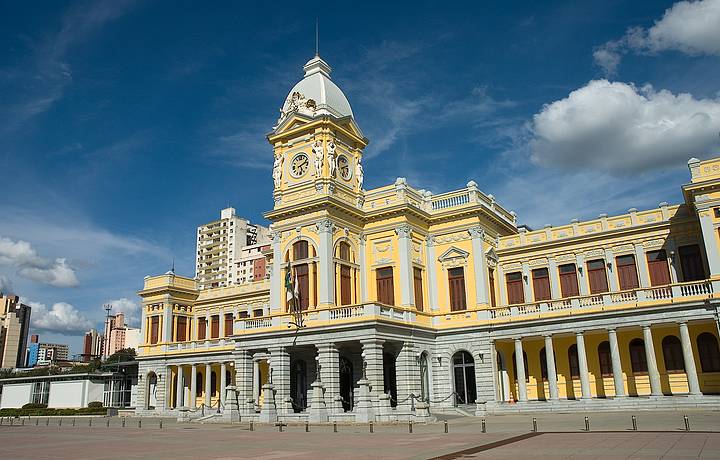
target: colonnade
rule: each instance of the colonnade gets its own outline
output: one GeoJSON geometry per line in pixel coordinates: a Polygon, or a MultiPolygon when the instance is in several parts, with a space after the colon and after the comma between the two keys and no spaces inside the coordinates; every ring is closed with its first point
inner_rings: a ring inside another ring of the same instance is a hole
{"type": "Polygon", "coordinates": [[[227,385],[232,384],[233,368],[234,363],[229,361],[183,364],[168,366],[167,376],[175,376],[175,389],[167,391],[167,408],[174,408],[187,407],[194,408],[203,405],[207,407],[217,406],[218,401],[224,407],[227,385]],[[202,398],[198,397],[198,385],[202,385],[202,398]],[[216,372],[216,378],[214,383],[212,377],[213,372],[216,372]],[[230,370],[230,382],[225,378],[230,370]],[[202,382],[198,378],[198,372],[203,376],[202,382]],[[218,397],[213,398],[217,390],[218,397]],[[188,382],[187,375],[188,371],[190,377],[188,382]]]}

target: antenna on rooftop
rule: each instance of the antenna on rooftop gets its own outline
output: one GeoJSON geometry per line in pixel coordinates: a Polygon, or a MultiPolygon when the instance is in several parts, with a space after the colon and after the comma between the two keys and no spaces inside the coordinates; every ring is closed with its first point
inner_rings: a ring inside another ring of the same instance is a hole
{"type": "Polygon", "coordinates": [[[316,45],[315,56],[318,57],[319,57],[319,19],[320,18],[316,17],[316,45]]]}

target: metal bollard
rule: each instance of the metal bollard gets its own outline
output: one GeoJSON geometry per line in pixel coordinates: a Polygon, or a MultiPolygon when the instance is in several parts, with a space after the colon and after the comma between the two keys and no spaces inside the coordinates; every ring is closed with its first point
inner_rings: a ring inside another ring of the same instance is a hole
{"type": "Polygon", "coordinates": [[[370,433],[374,433],[374,426],[372,421],[370,421],[369,424],[369,431],[370,433]]]}
{"type": "Polygon", "coordinates": [[[586,416],[584,417],[585,427],[585,431],[590,431],[589,418],[590,417],[586,416]]]}
{"type": "Polygon", "coordinates": [[[277,424],[279,431],[279,432],[283,432],[283,424],[284,423],[280,422],[277,424]]]}
{"type": "Polygon", "coordinates": [[[684,418],[685,430],[686,431],[690,431],[689,419],[687,415],[686,414],[682,417],[684,418]]]}
{"type": "Polygon", "coordinates": [[[124,428],[126,424],[126,421],[124,417],[122,420],[122,427],[124,428]]]}
{"type": "Polygon", "coordinates": [[[411,419],[408,423],[408,429],[410,434],[414,433],[413,432],[413,423],[411,419]]]}
{"type": "Polygon", "coordinates": [[[63,419],[61,418],[60,417],[58,426],[62,426],[62,421],[63,419]]]}
{"type": "Polygon", "coordinates": [[[305,432],[309,432],[309,423],[306,419],[305,426],[305,432]]]}
{"type": "Polygon", "coordinates": [[[92,427],[92,418],[89,418],[89,425],[87,426],[92,427]]]}
{"type": "Polygon", "coordinates": [[[39,424],[39,419],[36,419],[36,421],[35,425],[38,426],[39,424]]]}
{"type": "Polygon", "coordinates": [[[159,422],[159,428],[162,429],[163,427],[163,425],[162,418],[159,422]]]}
{"type": "Polygon", "coordinates": [[[21,421],[21,425],[24,426],[25,424],[25,419],[22,419],[21,421]]]}
{"type": "Polygon", "coordinates": [[[251,420],[249,424],[249,431],[254,431],[253,421],[251,420]]]}
{"type": "Polygon", "coordinates": [[[72,426],[75,427],[76,425],[76,420],[74,417],[72,420],[72,426]]]}
{"type": "Polygon", "coordinates": [[[337,423],[335,420],[333,423],[333,432],[335,433],[339,432],[337,430],[337,423]]]}
{"type": "Polygon", "coordinates": [[[140,420],[138,420],[138,427],[139,429],[142,428],[142,421],[140,420]]]}
{"type": "Polygon", "coordinates": [[[449,432],[448,427],[448,422],[446,419],[444,422],[444,433],[448,433],[449,432]]]}
{"type": "Polygon", "coordinates": [[[481,431],[482,433],[486,433],[486,420],[484,419],[482,419],[481,424],[481,431]]]}
{"type": "Polygon", "coordinates": [[[537,432],[537,421],[535,417],[533,417],[532,420],[532,430],[533,432],[537,432]]]}
{"type": "Polygon", "coordinates": [[[631,416],[632,426],[632,431],[637,431],[637,423],[636,416],[634,415],[631,416]]]}
{"type": "Polygon", "coordinates": [[[108,419],[110,418],[106,419],[106,427],[108,427],[109,429],[110,425],[110,419],[108,419]]]}
{"type": "Polygon", "coordinates": [[[46,426],[49,426],[49,418],[47,418],[46,421],[46,426]]]}

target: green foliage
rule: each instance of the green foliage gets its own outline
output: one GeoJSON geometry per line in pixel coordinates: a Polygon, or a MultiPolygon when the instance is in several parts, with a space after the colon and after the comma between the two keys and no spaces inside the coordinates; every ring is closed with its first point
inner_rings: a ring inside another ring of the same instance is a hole
{"type": "Polygon", "coordinates": [[[88,408],[101,409],[103,408],[103,403],[99,401],[93,401],[88,404],[88,408]]]}
{"type": "Polygon", "coordinates": [[[107,415],[107,408],[96,408],[86,407],[88,408],[72,409],[57,409],[53,408],[37,409],[8,409],[10,408],[0,409],[0,417],[10,417],[19,416],[23,417],[28,416],[61,416],[84,415],[107,415]]]}
{"type": "Polygon", "coordinates": [[[23,404],[22,409],[45,409],[47,408],[47,404],[39,403],[28,403],[24,405],[23,404]]]}
{"type": "Polygon", "coordinates": [[[126,348],[119,350],[110,356],[109,356],[105,362],[105,364],[109,364],[134,360],[136,357],[136,352],[134,348],[126,348]]]}

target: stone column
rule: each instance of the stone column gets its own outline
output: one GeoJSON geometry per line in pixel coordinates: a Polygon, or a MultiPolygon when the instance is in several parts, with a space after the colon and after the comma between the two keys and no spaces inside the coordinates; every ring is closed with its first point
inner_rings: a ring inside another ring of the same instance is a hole
{"type": "Polygon", "coordinates": [[[165,404],[166,409],[173,409],[172,398],[172,366],[166,366],[166,376],[163,388],[165,392],[164,398],[165,404]]]}
{"type": "Polygon", "coordinates": [[[615,389],[615,398],[624,398],[626,395],[624,383],[620,352],[616,330],[614,329],[609,329],[608,332],[613,374],[614,385],[615,389]]]}
{"type": "Polygon", "coordinates": [[[358,238],[358,256],[360,292],[360,303],[364,303],[369,302],[369,295],[367,275],[368,275],[368,268],[366,264],[366,236],[361,233],[358,238]]]}
{"type": "Polygon", "coordinates": [[[709,268],[711,277],[715,277],[720,276],[720,253],[717,242],[716,233],[713,226],[712,215],[712,209],[698,209],[698,212],[703,239],[709,268]]]}
{"type": "Polygon", "coordinates": [[[281,296],[282,292],[282,266],[283,254],[281,254],[281,233],[276,231],[271,231],[270,235],[272,243],[273,257],[273,262],[270,268],[270,298],[269,307],[270,311],[280,311],[282,304],[281,296]]]}
{"type": "Polygon", "coordinates": [[[211,381],[211,373],[212,371],[211,364],[207,363],[205,366],[205,399],[204,403],[206,407],[211,407],[211,396],[212,392],[211,381]]]}
{"type": "Polygon", "coordinates": [[[581,385],[581,389],[582,399],[590,399],[592,398],[589,379],[589,373],[583,331],[576,332],[576,339],[581,385]]]}
{"type": "Polygon", "coordinates": [[[702,395],[699,384],[697,372],[688,327],[687,323],[683,321],[679,323],[680,335],[681,341],[686,374],[689,388],[689,394],[692,396],[698,396],[702,395]]]}
{"type": "Polygon", "coordinates": [[[320,365],[320,372],[319,377],[325,389],[325,400],[327,405],[330,409],[330,413],[343,413],[342,403],[340,396],[339,373],[339,353],[334,343],[324,343],[316,345],[318,352],[318,362],[320,365]]]}
{"type": "Polygon", "coordinates": [[[197,407],[196,394],[197,396],[197,365],[192,363],[191,368],[190,393],[189,401],[186,405],[193,409],[197,407]]]}
{"type": "Polygon", "coordinates": [[[498,298],[499,306],[508,306],[507,287],[507,282],[502,265],[499,262],[497,265],[497,281],[499,289],[499,300],[498,298]]]}
{"type": "Polygon", "coordinates": [[[318,294],[318,302],[319,306],[329,306],[334,304],[335,294],[335,281],[333,255],[333,237],[332,233],[333,225],[332,221],[328,219],[324,219],[316,223],[317,232],[319,237],[318,250],[319,265],[318,276],[319,291],[318,294]]]}
{"type": "Polygon", "coordinates": [[[488,295],[488,275],[486,259],[484,249],[484,230],[479,226],[468,229],[471,237],[474,273],[474,280],[476,288],[476,306],[485,305],[489,304],[488,295]]]}
{"type": "Polygon", "coordinates": [[[399,265],[400,305],[404,307],[413,307],[415,303],[414,298],[412,255],[412,229],[410,225],[404,224],[397,227],[395,231],[398,237],[399,261],[399,265]]]}
{"type": "Polygon", "coordinates": [[[252,386],[252,398],[254,401],[255,406],[259,411],[260,382],[260,378],[259,359],[253,359],[253,373],[252,377],[253,381],[252,386]]]}
{"type": "Polygon", "coordinates": [[[293,412],[292,405],[292,401],[290,395],[290,356],[285,347],[275,347],[270,349],[270,367],[272,375],[272,382],[275,392],[275,404],[279,414],[288,414],[293,412]]]}
{"type": "Polygon", "coordinates": [[[163,334],[162,341],[167,342],[172,342],[173,318],[172,311],[173,307],[172,303],[170,303],[168,299],[164,302],[163,319],[163,334]]]}
{"type": "Polygon", "coordinates": [[[429,310],[435,310],[439,308],[438,287],[436,264],[437,260],[435,255],[434,236],[432,235],[428,235],[426,241],[426,249],[427,261],[426,265],[427,277],[427,285],[429,301],[429,310]]]}
{"type": "Polygon", "coordinates": [[[227,385],[226,378],[226,362],[221,363],[219,380],[220,382],[220,398],[222,407],[224,407],[226,400],[226,389],[227,385]]]}
{"type": "Polygon", "coordinates": [[[183,380],[183,367],[180,365],[177,366],[176,393],[176,399],[175,408],[179,408],[183,406],[183,393],[184,389],[183,380]]]}
{"type": "Polygon", "coordinates": [[[559,400],[558,386],[553,343],[551,335],[544,335],[546,358],[546,364],[550,397],[549,399],[553,401],[559,400]]]}
{"type": "Polygon", "coordinates": [[[366,340],[361,340],[363,351],[363,358],[366,365],[366,378],[370,385],[370,390],[373,395],[378,395],[384,392],[383,365],[383,346],[384,340],[378,339],[368,339],[366,340]]]}
{"type": "Polygon", "coordinates": [[[647,259],[643,245],[639,243],[634,244],[635,252],[636,265],[638,268],[639,275],[640,287],[650,287],[651,284],[650,281],[647,263],[647,259]]]}
{"type": "Polygon", "coordinates": [[[518,383],[518,402],[527,402],[527,385],[526,381],[524,361],[522,343],[521,338],[514,338],[516,369],[516,379],[518,383]]]}
{"type": "Polygon", "coordinates": [[[396,362],[397,376],[398,411],[411,412],[413,406],[420,394],[420,373],[417,358],[417,354],[414,342],[404,342],[396,362]],[[410,398],[411,393],[416,398],[410,398]]]}
{"type": "Polygon", "coordinates": [[[578,276],[578,282],[580,295],[589,295],[589,287],[587,282],[586,273],[585,260],[583,254],[577,254],[576,257],[576,265],[578,276]]]}
{"type": "Polygon", "coordinates": [[[654,348],[652,335],[650,326],[642,326],[643,333],[647,364],[652,396],[661,396],[662,394],[660,375],[658,370],[654,348]]]}
{"type": "Polygon", "coordinates": [[[254,401],[255,397],[253,393],[254,382],[253,367],[254,367],[252,358],[247,350],[242,350],[236,352],[235,367],[235,385],[237,390],[239,409],[242,414],[248,414],[254,412],[254,401]]]}

